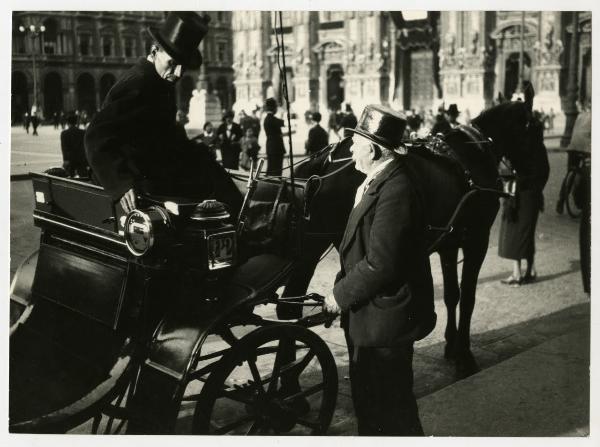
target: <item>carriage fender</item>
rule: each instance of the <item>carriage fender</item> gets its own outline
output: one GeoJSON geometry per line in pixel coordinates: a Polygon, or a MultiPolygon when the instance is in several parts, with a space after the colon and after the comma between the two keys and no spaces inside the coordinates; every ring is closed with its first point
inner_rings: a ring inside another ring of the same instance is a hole
{"type": "Polygon", "coordinates": [[[180,402],[188,381],[188,375],[194,366],[201,351],[202,345],[209,334],[235,311],[256,299],[256,295],[246,287],[238,284],[229,284],[226,288],[226,298],[205,307],[200,300],[189,308],[175,310],[167,314],[160,323],[155,332],[139,374],[134,395],[131,404],[131,408],[137,417],[129,423],[128,430],[129,434],[172,433],[180,402]]]}
{"type": "Polygon", "coordinates": [[[39,250],[36,250],[27,257],[21,264],[16,271],[10,287],[10,333],[12,333],[20,324],[26,320],[33,306],[33,302],[32,287],[37,266],[39,250]]]}

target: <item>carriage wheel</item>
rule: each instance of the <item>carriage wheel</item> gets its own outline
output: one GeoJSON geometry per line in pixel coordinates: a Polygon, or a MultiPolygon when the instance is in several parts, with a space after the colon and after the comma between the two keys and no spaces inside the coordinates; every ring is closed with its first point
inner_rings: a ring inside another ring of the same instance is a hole
{"type": "Polygon", "coordinates": [[[307,434],[316,435],[325,433],[331,421],[336,403],[338,383],[337,370],[332,354],[323,340],[306,328],[290,324],[278,324],[259,328],[244,337],[231,348],[208,378],[194,412],[193,432],[205,434],[243,434],[248,435],[283,434],[298,435],[307,434]],[[289,346],[295,347],[295,356],[290,356],[289,346]]]}

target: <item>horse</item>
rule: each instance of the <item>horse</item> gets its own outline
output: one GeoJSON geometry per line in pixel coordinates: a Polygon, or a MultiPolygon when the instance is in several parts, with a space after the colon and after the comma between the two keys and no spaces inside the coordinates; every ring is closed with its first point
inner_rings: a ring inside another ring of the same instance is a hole
{"type": "MultiPolygon", "coordinates": [[[[478,372],[479,368],[470,348],[470,325],[475,303],[476,289],[479,273],[487,252],[491,228],[498,212],[502,185],[499,175],[499,163],[509,161],[516,174],[525,169],[528,160],[525,142],[531,113],[530,106],[520,101],[502,103],[485,111],[472,120],[471,126],[458,126],[443,137],[430,139],[437,142],[436,147],[425,144],[407,144],[406,162],[407,172],[425,204],[430,253],[437,252],[441,260],[443,279],[444,302],[447,309],[444,357],[455,362],[457,377],[463,378],[478,372]],[[459,286],[457,262],[459,248],[463,253],[462,275],[459,286]],[[457,320],[457,306],[460,312],[457,320]]],[[[297,166],[295,170],[296,177],[316,179],[318,192],[314,197],[310,212],[311,218],[304,236],[302,258],[295,268],[282,296],[297,296],[305,293],[319,261],[330,245],[339,248],[347,220],[352,209],[356,190],[364,179],[364,174],[355,170],[350,159],[352,140],[348,137],[323,149],[314,157],[297,166]]],[[[301,309],[279,304],[277,308],[278,317],[284,319],[299,318],[301,309]]]]}

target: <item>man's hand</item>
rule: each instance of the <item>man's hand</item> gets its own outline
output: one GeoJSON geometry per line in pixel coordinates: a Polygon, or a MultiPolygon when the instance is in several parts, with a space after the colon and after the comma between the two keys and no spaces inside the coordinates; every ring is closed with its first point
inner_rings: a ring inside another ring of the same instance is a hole
{"type": "Polygon", "coordinates": [[[334,315],[340,314],[341,310],[338,305],[335,299],[333,294],[329,294],[325,299],[323,306],[323,309],[326,313],[334,315]]]}
{"type": "Polygon", "coordinates": [[[136,208],[136,197],[133,188],[132,188],[126,192],[121,198],[119,202],[122,207],[126,213],[128,213],[136,208]]]}

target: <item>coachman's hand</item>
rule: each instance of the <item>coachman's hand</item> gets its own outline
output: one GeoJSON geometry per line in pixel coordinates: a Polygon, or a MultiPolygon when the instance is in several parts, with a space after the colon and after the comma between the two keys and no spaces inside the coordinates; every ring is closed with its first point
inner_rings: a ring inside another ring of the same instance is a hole
{"type": "Polygon", "coordinates": [[[126,213],[128,213],[136,208],[136,196],[134,191],[132,187],[122,196],[119,202],[122,207],[126,213]]]}

